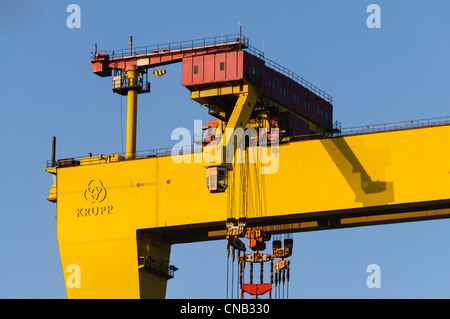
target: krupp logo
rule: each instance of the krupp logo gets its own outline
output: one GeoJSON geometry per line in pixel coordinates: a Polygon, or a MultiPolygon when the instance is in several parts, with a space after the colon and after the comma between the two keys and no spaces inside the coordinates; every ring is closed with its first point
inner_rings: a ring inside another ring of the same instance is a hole
{"type": "Polygon", "coordinates": [[[87,201],[91,203],[97,203],[101,202],[105,199],[106,195],[106,190],[103,185],[101,180],[97,179],[93,179],[95,180],[90,181],[87,188],[84,193],[84,196],[87,201]]]}

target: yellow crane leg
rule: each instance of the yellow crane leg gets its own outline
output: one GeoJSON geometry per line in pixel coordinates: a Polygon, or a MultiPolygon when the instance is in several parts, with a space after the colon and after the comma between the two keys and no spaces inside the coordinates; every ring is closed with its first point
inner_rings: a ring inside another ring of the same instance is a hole
{"type": "MultiPolygon", "coordinates": [[[[166,294],[167,278],[161,276],[161,266],[169,261],[171,245],[161,237],[161,233],[142,231],[128,228],[118,236],[108,234],[99,230],[79,228],[75,225],[71,225],[81,233],[77,236],[72,234],[72,242],[63,234],[61,229],[66,227],[64,221],[59,223],[58,238],[59,245],[67,296],[70,299],[158,299],[164,299],[166,294]],[[148,266],[144,264],[144,258],[154,261],[152,266],[151,261],[148,266]],[[92,236],[95,232],[98,236],[92,236]]],[[[86,216],[85,223],[89,217],[102,219],[108,218],[108,216],[100,216],[86,216]]],[[[113,214],[114,208],[109,214],[113,214]]]]}
{"type": "Polygon", "coordinates": [[[137,248],[137,252],[139,260],[139,298],[144,299],[165,299],[168,276],[166,278],[160,271],[165,271],[169,265],[170,253],[171,246],[163,236],[162,233],[141,230],[136,231],[137,248]],[[145,263],[141,260],[145,258],[149,259],[145,263]]]}
{"type": "MultiPolygon", "coordinates": [[[[127,97],[128,97],[127,104],[127,125],[126,148],[126,159],[134,159],[136,151],[136,141],[137,119],[137,90],[129,90],[127,97]]],[[[126,72],[126,76],[129,80],[129,86],[135,86],[137,83],[138,70],[131,70],[126,72]]]]}

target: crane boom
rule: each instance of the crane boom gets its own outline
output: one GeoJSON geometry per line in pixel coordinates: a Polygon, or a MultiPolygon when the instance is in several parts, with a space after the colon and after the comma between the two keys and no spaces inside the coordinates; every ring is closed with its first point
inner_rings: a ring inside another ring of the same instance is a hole
{"type": "Polygon", "coordinates": [[[103,77],[111,76],[113,70],[127,71],[139,69],[143,70],[164,65],[181,62],[183,58],[221,52],[228,52],[248,47],[248,38],[238,34],[231,34],[233,35],[220,36],[187,41],[183,41],[139,47],[127,49],[111,50],[109,51],[93,52],[91,61],[93,73],[103,77]]]}

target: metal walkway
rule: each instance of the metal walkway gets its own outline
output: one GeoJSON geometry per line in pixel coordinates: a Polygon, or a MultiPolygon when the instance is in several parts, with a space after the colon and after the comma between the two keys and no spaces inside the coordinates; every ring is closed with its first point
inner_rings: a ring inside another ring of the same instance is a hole
{"type": "MultiPolygon", "coordinates": [[[[450,125],[450,116],[443,117],[398,122],[379,124],[359,126],[342,129],[340,133],[334,133],[327,136],[316,134],[312,134],[299,136],[295,136],[292,141],[319,139],[366,134],[410,129],[449,125],[450,125]]],[[[175,155],[191,154],[193,153],[202,152],[202,146],[194,141],[193,145],[180,147],[171,147],[152,149],[136,152],[135,157],[137,159],[168,156],[175,155]]],[[[89,162],[92,165],[108,162],[107,157],[110,157],[110,155],[99,154],[91,156],[92,159],[100,159],[89,162]]],[[[86,159],[86,156],[78,156],[80,157],[71,158],[74,162],[78,162],[82,159],[86,159]]],[[[46,162],[46,167],[49,168],[53,166],[51,159],[46,162]]],[[[125,153],[119,153],[120,156],[125,156],[125,153]]]]}
{"type": "Polygon", "coordinates": [[[243,35],[235,34],[225,35],[192,40],[182,41],[136,47],[132,48],[130,53],[130,48],[114,50],[91,52],[91,58],[96,60],[96,55],[100,53],[109,55],[110,59],[152,55],[164,52],[165,53],[171,52],[188,51],[213,47],[217,47],[223,45],[233,45],[241,42],[242,48],[246,48],[249,44],[249,39],[243,35]]]}

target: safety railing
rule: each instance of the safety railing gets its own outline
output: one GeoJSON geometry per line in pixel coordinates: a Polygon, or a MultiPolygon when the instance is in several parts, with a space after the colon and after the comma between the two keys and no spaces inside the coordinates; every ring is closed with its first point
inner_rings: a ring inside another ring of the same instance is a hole
{"type": "Polygon", "coordinates": [[[130,53],[130,48],[114,50],[105,51],[91,52],[91,58],[95,59],[97,53],[107,53],[110,59],[141,55],[148,55],[154,53],[160,53],[163,51],[176,51],[198,49],[210,47],[214,46],[234,44],[241,42],[243,48],[248,47],[249,43],[249,39],[247,37],[237,34],[232,34],[230,35],[225,35],[192,40],[183,41],[136,47],[132,47],[130,53]]]}
{"type": "MultiPolygon", "coordinates": [[[[318,139],[364,134],[418,128],[438,126],[446,125],[450,125],[450,116],[443,117],[417,120],[389,123],[370,125],[359,126],[341,129],[340,132],[323,134],[310,134],[294,136],[292,140],[305,140],[318,139]]],[[[201,143],[195,143],[195,139],[192,145],[177,147],[172,147],[152,149],[137,152],[133,155],[135,159],[142,159],[147,158],[191,154],[204,151],[201,143]]],[[[118,155],[125,160],[126,154],[124,153],[113,155],[89,155],[89,157],[83,156],[60,160],[67,164],[63,167],[81,165],[91,165],[112,162],[118,160],[111,160],[111,158],[118,155]]],[[[52,160],[48,160],[45,167],[49,168],[53,166],[52,160]]]]}
{"type": "MultiPolygon", "coordinates": [[[[134,159],[140,159],[156,157],[184,155],[187,154],[192,154],[198,152],[202,152],[202,145],[196,144],[186,146],[161,148],[139,151],[134,154],[134,159]]],[[[92,165],[120,161],[117,159],[121,158],[124,160],[126,157],[126,153],[117,153],[114,155],[97,154],[95,155],[90,154],[87,156],[81,156],[65,159],[60,160],[57,162],[62,163],[61,167],[77,166],[82,165],[92,165]],[[111,158],[115,156],[115,159],[111,159],[111,158]]],[[[46,160],[46,167],[49,168],[54,166],[52,160],[46,160]]]]}
{"type": "Polygon", "coordinates": [[[193,144],[192,145],[179,147],[173,147],[161,148],[143,151],[136,152],[135,157],[137,159],[156,157],[171,156],[190,154],[197,152],[201,152],[202,150],[202,145],[193,144]]]}
{"type": "Polygon", "coordinates": [[[292,71],[269,59],[265,57],[263,52],[253,47],[250,46],[244,50],[254,55],[261,59],[265,62],[265,65],[286,76],[290,78],[309,90],[322,98],[328,102],[332,104],[333,99],[331,95],[328,94],[316,86],[306,80],[292,71]]]}
{"type": "Polygon", "coordinates": [[[337,136],[341,136],[362,134],[382,132],[397,130],[416,128],[437,126],[442,125],[446,125],[450,124],[450,116],[446,116],[448,117],[443,117],[426,119],[414,120],[380,124],[359,126],[347,128],[342,129],[341,132],[336,134],[337,136]]]}
{"type": "Polygon", "coordinates": [[[312,134],[298,135],[293,138],[295,140],[320,139],[332,137],[337,137],[354,135],[374,133],[391,131],[408,129],[429,127],[446,125],[450,125],[450,116],[445,116],[447,117],[443,117],[406,121],[396,122],[379,124],[359,126],[352,127],[340,129],[338,128],[340,125],[340,121],[335,124],[336,128],[335,132],[332,132],[324,134],[312,134]]]}
{"type": "Polygon", "coordinates": [[[139,257],[139,267],[144,269],[166,279],[172,279],[174,276],[174,272],[178,270],[178,268],[173,265],[169,265],[166,263],[161,262],[154,260],[151,256],[148,256],[144,257],[139,257]]]}
{"type": "Polygon", "coordinates": [[[130,85],[131,83],[130,79],[124,76],[117,76],[113,77],[113,85],[112,90],[116,93],[118,93],[122,95],[126,95],[128,91],[132,89],[137,91],[137,93],[149,93],[150,91],[150,82],[148,82],[148,77],[146,73],[145,73],[143,77],[139,77],[136,82],[135,85],[130,85]]]}

